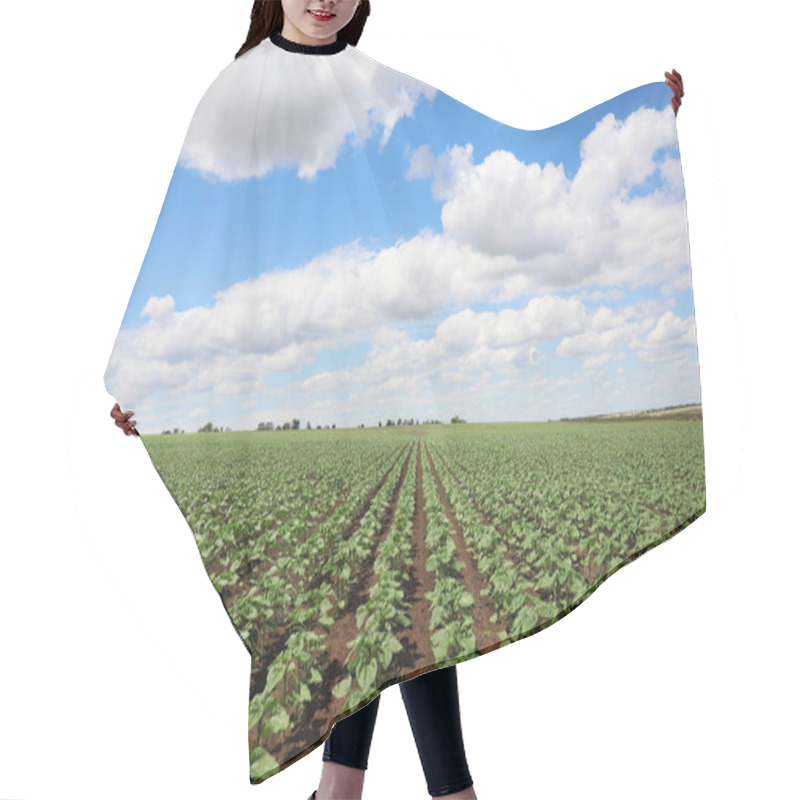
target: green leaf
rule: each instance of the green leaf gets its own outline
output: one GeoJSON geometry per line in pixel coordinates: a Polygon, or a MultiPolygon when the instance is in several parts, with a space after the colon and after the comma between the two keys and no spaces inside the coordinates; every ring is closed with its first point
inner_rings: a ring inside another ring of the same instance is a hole
{"type": "Polygon", "coordinates": [[[256,780],[268,777],[278,771],[279,765],[275,758],[260,746],[256,746],[250,750],[250,778],[256,780]]]}
{"type": "Polygon", "coordinates": [[[273,663],[269,669],[267,677],[266,686],[266,691],[272,691],[285,674],[287,667],[287,663],[285,661],[273,663]]]}
{"type": "Polygon", "coordinates": [[[336,684],[331,693],[337,698],[342,698],[349,690],[352,683],[352,675],[349,674],[336,684]]]}
{"type": "Polygon", "coordinates": [[[375,658],[371,658],[367,664],[359,667],[356,673],[356,678],[362,689],[371,689],[374,685],[377,674],[377,662],[375,658]]]}

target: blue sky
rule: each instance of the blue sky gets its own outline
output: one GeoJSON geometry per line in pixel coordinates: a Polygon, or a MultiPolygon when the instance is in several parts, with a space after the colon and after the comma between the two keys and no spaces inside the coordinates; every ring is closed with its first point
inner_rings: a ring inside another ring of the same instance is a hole
{"type": "Polygon", "coordinates": [[[238,429],[300,417],[303,424],[369,425],[400,416],[497,420],[536,420],[700,401],[684,196],[668,87],[663,82],[638,87],[552,128],[531,132],[507,126],[421,83],[363,57],[353,47],[334,57],[305,59],[293,86],[273,90],[281,118],[261,110],[262,135],[252,122],[232,122],[222,138],[216,119],[232,117],[228,97],[287,55],[263,45],[253,58],[230,64],[198,106],[122,324],[105,383],[123,407],[136,410],[141,433],[176,427],[193,430],[208,421],[238,429]],[[313,114],[328,114],[325,142],[315,133],[303,95],[312,88],[320,93],[313,114]],[[341,85],[349,81],[350,101],[341,104],[341,85]]]}
{"type": "MultiPolygon", "coordinates": [[[[311,235],[303,235],[302,225],[295,221],[295,210],[347,194],[351,174],[338,169],[318,173],[313,181],[297,180],[295,168],[278,169],[265,180],[256,178],[228,183],[211,183],[197,171],[177,164],[147,254],[122,323],[124,327],[140,327],[140,314],[149,297],[173,293],[178,311],[212,302],[217,289],[276,267],[299,267],[319,252],[360,237],[368,237],[376,248],[391,245],[395,236],[413,237],[424,226],[441,233],[441,202],[432,197],[429,181],[407,181],[398,193],[391,232],[387,228],[384,209],[373,193],[357,201],[358,214],[331,215],[328,226],[317,223],[311,235]],[[261,226],[264,240],[270,242],[269,252],[257,253],[250,240],[232,238],[237,226],[261,226]],[[292,208],[285,213],[259,213],[270,207],[270,198],[292,196],[292,208]]],[[[437,153],[449,145],[472,143],[477,162],[494,150],[507,148],[523,160],[563,164],[567,177],[573,177],[580,165],[579,145],[599,117],[609,112],[622,119],[642,103],[642,92],[632,90],[554,127],[537,132],[525,131],[499,123],[439,91],[432,102],[422,97],[412,119],[400,120],[387,147],[379,154],[379,142],[373,138],[366,143],[367,158],[353,148],[347,148],[338,162],[361,174],[360,192],[368,191],[373,180],[369,168],[377,168],[388,184],[406,171],[408,158],[404,151],[415,130],[426,132],[425,142],[437,153]],[[449,126],[443,129],[435,120],[446,118],[449,126]],[[454,129],[460,133],[453,138],[447,134],[454,129]]],[[[672,93],[664,83],[653,83],[647,96],[659,110],[667,106],[672,93]]],[[[644,193],[661,187],[660,174],[655,174],[637,191],[644,193]]]]}

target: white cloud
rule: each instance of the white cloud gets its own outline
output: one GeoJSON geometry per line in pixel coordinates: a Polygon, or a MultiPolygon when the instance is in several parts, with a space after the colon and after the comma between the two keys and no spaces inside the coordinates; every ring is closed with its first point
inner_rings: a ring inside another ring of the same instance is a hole
{"type": "Polygon", "coordinates": [[[556,349],[556,354],[561,357],[572,358],[596,355],[611,350],[622,349],[634,340],[636,335],[649,326],[647,322],[636,321],[629,323],[625,323],[611,328],[588,330],[574,336],[565,337],[556,349]]]}
{"type": "Polygon", "coordinates": [[[582,164],[574,180],[571,194],[574,202],[589,208],[603,205],[609,197],[626,193],[632,187],[642,182],[658,168],[653,156],[656,150],[675,143],[676,139],[674,113],[668,104],[661,112],[651,108],[641,108],[631,113],[624,121],[615,118],[612,113],[606,114],[595,126],[593,130],[581,143],[580,153],[582,164]]]}
{"type": "Polygon", "coordinates": [[[155,321],[163,321],[167,320],[174,310],[175,303],[174,299],[170,294],[163,297],[151,297],[145,305],[141,313],[141,317],[148,317],[155,321]]]}
{"type": "Polygon", "coordinates": [[[418,391],[462,391],[458,387],[469,386],[470,392],[476,392],[478,385],[490,385],[505,376],[518,386],[521,378],[530,377],[545,357],[537,345],[557,339],[568,332],[581,330],[592,324],[584,306],[574,298],[546,296],[532,299],[525,308],[518,310],[506,309],[476,313],[466,308],[446,318],[438,325],[430,338],[412,340],[405,331],[380,327],[371,339],[371,348],[363,364],[350,368],[318,374],[302,381],[303,395],[310,397],[345,388],[364,393],[364,397],[388,394],[390,386],[395,394],[391,402],[397,403],[396,395],[404,396],[411,391],[411,378],[419,382],[418,391]]]}
{"type": "Polygon", "coordinates": [[[672,191],[680,193],[683,182],[682,170],[679,159],[671,157],[665,159],[659,165],[659,170],[664,181],[668,184],[672,191]]]}
{"type": "Polygon", "coordinates": [[[429,144],[423,144],[416,148],[412,152],[408,146],[406,148],[406,154],[409,160],[409,165],[405,175],[406,179],[419,179],[427,177],[433,174],[436,164],[436,159],[433,155],[429,144]]]}
{"type": "MultiPolygon", "coordinates": [[[[409,177],[433,176],[433,191],[447,199],[443,209],[444,236],[427,230],[375,253],[356,242],[324,252],[298,269],[269,272],[218,291],[213,305],[176,312],[172,296],[149,298],[141,314],[147,320],[139,331],[121,331],[108,368],[120,395],[142,405],[153,393],[188,394],[208,392],[248,398],[271,390],[270,377],[278,373],[295,376],[323,353],[327,361],[313,377],[297,380],[289,390],[311,403],[325,393],[388,398],[414,389],[417,407],[437,408],[436,392],[461,392],[506,378],[519,392],[580,382],[628,348],[649,363],[688,357],[694,344],[694,321],[664,310],[669,301],[637,301],[617,311],[604,306],[590,313],[578,294],[565,298],[553,293],[595,286],[589,300],[619,300],[628,288],[654,282],[671,289],[689,282],[685,208],[675,159],[654,162],[655,151],[675,140],[670,107],[662,113],[640,108],[621,123],[608,114],[582,144],[584,160],[573,182],[566,178],[562,165],[523,164],[511,153],[497,150],[476,167],[471,146],[455,147],[435,158],[426,145],[410,154],[409,177]],[[560,339],[557,356],[584,359],[584,372],[540,384],[535,368],[545,359],[540,344],[560,339]],[[339,370],[337,350],[367,340],[371,348],[363,364],[339,370]],[[643,197],[629,198],[630,188],[660,168],[667,188],[643,197]],[[505,302],[521,297],[531,297],[524,308],[474,311],[469,306],[505,302]],[[407,331],[436,323],[435,329],[412,339],[407,331]]],[[[276,101],[290,104],[283,111],[321,114],[323,118],[295,123],[293,137],[279,127],[269,143],[250,150],[234,134],[247,121],[219,117],[231,128],[205,130],[209,136],[231,134],[230,148],[212,166],[222,175],[272,168],[285,157],[308,176],[331,162],[354,120],[360,135],[369,135],[375,123],[388,135],[394,122],[414,107],[414,91],[373,71],[384,83],[377,93],[363,80],[369,69],[349,73],[349,68],[322,70],[343,91],[348,80],[354,80],[347,118],[332,122],[333,137],[321,148],[312,147],[301,131],[324,124],[325,109],[310,112],[307,98],[294,110],[290,94],[276,101]],[[366,102],[377,95],[389,99],[376,110],[366,102]]],[[[297,80],[311,80],[323,60],[307,59],[309,71],[297,80]]],[[[266,60],[253,49],[249,69],[248,76],[266,60]]],[[[195,134],[203,129],[205,110],[198,118],[195,134]]],[[[280,74],[270,80],[280,93],[280,74]]],[[[235,85],[255,91],[245,80],[235,85]]]]}
{"type": "Polygon", "coordinates": [[[677,316],[671,311],[667,311],[661,316],[656,324],[645,337],[631,342],[630,346],[642,360],[652,362],[661,362],[685,359],[687,355],[696,355],[696,329],[694,317],[683,319],[677,316]]]}
{"type": "Polygon", "coordinates": [[[480,347],[505,348],[552,340],[581,330],[588,323],[584,306],[574,298],[565,299],[555,296],[547,296],[532,298],[523,310],[503,309],[496,312],[476,313],[468,308],[450,316],[438,326],[433,340],[437,351],[448,356],[480,347]]]}
{"type": "Polygon", "coordinates": [[[610,352],[607,352],[596,355],[587,357],[582,364],[585,371],[591,371],[598,370],[614,358],[618,358],[623,354],[614,354],[610,352]]]}
{"type": "Polygon", "coordinates": [[[686,322],[663,310],[663,302],[639,300],[617,310],[602,306],[591,313],[577,296],[537,295],[522,308],[475,312],[468,305],[491,300],[490,294],[509,266],[508,259],[488,259],[446,238],[428,233],[376,253],[355,244],[331,251],[294,270],[270,272],[218,292],[213,306],[175,312],[171,297],[151,298],[145,307],[149,319],[139,331],[123,331],[117,339],[109,370],[122,396],[134,398],[161,391],[184,393],[207,391],[232,395],[259,392],[274,373],[297,373],[325,352],[335,368],[336,352],[359,341],[369,340],[371,349],[363,373],[322,373],[304,381],[303,392],[345,391],[349,380],[369,385],[391,375],[408,375],[418,371],[452,381],[459,375],[487,370],[497,374],[534,366],[543,358],[537,344],[562,339],[555,352],[561,357],[590,357],[631,346],[647,361],[663,357],[680,335],[687,336],[686,322]],[[411,341],[401,325],[412,330],[439,317],[435,331],[411,341]]]}
{"type": "Polygon", "coordinates": [[[643,107],[631,113],[623,122],[608,113],[581,143],[582,163],[573,180],[568,179],[562,165],[525,163],[508,151],[495,150],[479,164],[472,163],[473,146],[455,147],[436,157],[427,151],[420,155],[412,174],[418,175],[425,170],[434,176],[432,193],[447,200],[442,209],[442,228],[449,237],[486,256],[511,256],[517,265],[515,280],[503,288],[518,294],[625,283],[632,287],[661,282],[675,287],[690,284],[685,201],[676,159],[656,160],[659,149],[676,144],[674,114],[668,105],[662,112],[643,107]],[[645,195],[630,196],[632,189],[660,170],[664,187],[645,195]]]}
{"type": "Polygon", "coordinates": [[[460,192],[460,185],[474,172],[473,157],[474,149],[472,143],[465,145],[455,145],[448,147],[445,153],[434,157],[429,144],[422,144],[412,152],[405,178],[410,179],[432,177],[431,189],[433,197],[438,200],[448,200],[460,192]]]}
{"type": "Polygon", "coordinates": [[[386,144],[398,119],[412,114],[420,96],[434,98],[436,89],[378,63],[354,47],[323,58],[299,58],[265,40],[224,68],[202,97],[193,116],[178,160],[182,166],[199,170],[206,178],[227,181],[262,176],[279,167],[297,168],[298,177],[312,179],[318,171],[334,167],[338,151],[350,136],[361,142],[379,134],[381,148],[386,144]]]}

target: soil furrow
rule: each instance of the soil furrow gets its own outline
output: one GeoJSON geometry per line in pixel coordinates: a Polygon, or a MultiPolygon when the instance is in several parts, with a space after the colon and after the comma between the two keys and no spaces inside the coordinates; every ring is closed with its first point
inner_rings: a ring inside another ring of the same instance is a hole
{"type": "Polygon", "coordinates": [[[434,590],[433,575],[426,570],[427,550],[425,543],[427,523],[422,482],[422,466],[421,447],[418,441],[416,448],[414,508],[412,528],[412,556],[414,560],[409,578],[409,583],[412,600],[408,614],[412,623],[410,632],[401,637],[401,642],[410,656],[411,670],[415,669],[424,670],[434,663],[434,658],[430,634],[430,603],[425,594],[434,590]],[[417,632],[416,638],[412,641],[412,632],[417,632]]]}
{"type": "MultiPolygon", "coordinates": [[[[345,661],[349,652],[347,643],[356,638],[358,631],[356,620],[356,611],[369,597],[370,591],[379,578],[372,570],[369,582],[357,585],[348,597],[346,606],[342,609],[331,610],[336,617],[326,641],[326,648],[328,655],[328,662],[324,667],[320,667],[323,679],[323,686],[332,686],[339,682],[346,673],[345,661]]],[[[393,524],[399,495],[409,469],[412,449],[408,448],[406,458],[386,509],[382,516],[380,534],[374,538],[371,553],[366,562],[370,570],[381,545],[387,537],[393,524]]],[[[328,706],[315,708],[309,724],[304,726],[306,730],[321,727],[341,714],[346,698],[332,697],[328,706]]],[[[307,740],[298,733],[298,738],[290,738],[286,740],[278,754],[272,754],[281,762],[283,753],[287,754],[307,740]]]]}
{"type": "Polygon", "coordinates": [[[499,648],[506,637],[502,635],[505,628],[500,624],[491,622],[490,617],[497,612],[491,597],[482,595],[481,591],[487,587],[477,568],[464,540],[463,531],[453,511],[426,444],[425,450],[440,501],[454,532],[454,541],[459,559],[465,564],[464,579],[465,588],[471,593],[475,601],[473,613],[473,624],[476,641],[476,651],[480,654],[487,653],[499,648]]]}

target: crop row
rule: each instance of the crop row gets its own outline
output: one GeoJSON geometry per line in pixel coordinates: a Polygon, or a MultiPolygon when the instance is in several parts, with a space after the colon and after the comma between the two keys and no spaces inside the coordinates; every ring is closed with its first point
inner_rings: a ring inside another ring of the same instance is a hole
{"type": "MultiPolygon", "coordinates": [[[[509,549],[504,537],[492,523],[484,524],[481,514],[474,508],[472,500],[447,469],[437,468],[438,475],[463,534],[466,546],[487,586],[485,591],[491,599],[496,610],[490,619],[505,626],[506,630],[498,638],[513,638],[530,630],[541,620],[554,612],[553,604],[544,602],[532,589],[536,588],[534,583],[519,572],[516,562],[509,555],[509,549]]],[[[438,464],[442,464],[440,454],[434,449],[438,464]]]]}
{"type": "MultiPolygon", "coordinates": [[[[264,687],[251,698],[249,708],[249,724],[256,742],[262,742],[284,731],[292,720],[296,723],[309,718],[315,709],[309,687],[322,681],[322,674],[317,665],[326,662],[325,645],[334,620],[328,613],[333,607],[344,608],[351,593],[358,590],[361,576],[366,570],[403,466],[403,458],[398,457],[366,509],[354,520],[343,515],[320,525],[297,551],[292,563],[302,563],[307,557],[317,558],[319,552],[330,554],[321,567],[322,583],[309,590],[297,593],[291,603],[294,608],[288,619],[292,630],[282,651],[270,662],[264,687]]],[[[356,655],[354,669],[362,686],[367,686],[372,672],[369,662],[373,654],[391,658],[393,642],[373,627],[350,653],[356,655]]],[[[265,765],[277,762],[274,756],[258,743],[251,750],[251,759],[263,773],[265,765]]],[[[262,580],[262,585],[278,584],[280,574],[277,563],[262,580]]],[[[362,696],[355,692],[351,702],[358,704],[362,696]]],[[[250,590],[253,597],[258,597],[259,591],[250,590]]]]}
{"type": "MultiPolygon", "coordinates": [[[[412,529],[414,513],[414,467],[409,465],[398,496],[393,519],[390,523],[387,536],[381,544],[373,564],[373,572],[376,578],[369,592],[368,599],[356,610],[356,623],[360,633],[347,644],[349,652],[345,662],[349,672],[338,682],[333,691],[334,696],[340,698],[349,693],[343,707],[344,711],[353,710],[375,691],[375,686],[384,683],[379,676],[390,673],[392,660],[403,649],[397,634],[412,624],[407,614],[410,602],[405,589],[407,571],[412,563],[412,529]]],[[[413,466],[416,447],[412,446],[409,462],[413,466]]]]}
{"type": "Polygon", "coordinates": [[[466,656],[476,651],[476,641],[471,610],[475,604],[474,598],[465,587],[461,578],[466,565],[457,557],[453,529],[442,508],[430,470],[427,459],[423,457],[423,489],[425,501],[426,527],[425,542],[428,554],[425,568],[436,576],[433,591],[425,595],[431,603],[431,639],[435,660],[440,662],[452,657],[466,656]]]}

